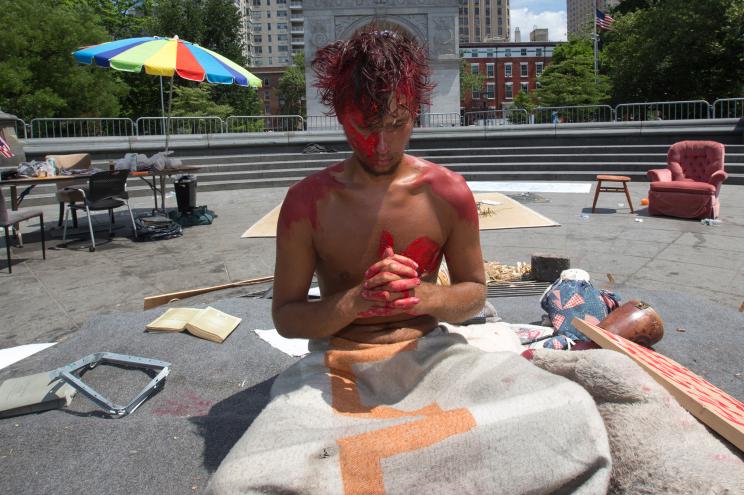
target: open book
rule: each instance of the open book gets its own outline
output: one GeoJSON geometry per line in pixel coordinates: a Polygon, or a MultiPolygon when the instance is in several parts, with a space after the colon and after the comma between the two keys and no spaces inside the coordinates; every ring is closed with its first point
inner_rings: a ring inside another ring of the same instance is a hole
{"type": "Polygon", "coordinates": [[[171,308],[155,320],[145,326],[148,331],[167,332],[180,332],[185,330],[194,335],[215,342],[222,343],[241,322],[240,318],[225,313],[211,307],[203,309],[191,308],[171,308]]]}

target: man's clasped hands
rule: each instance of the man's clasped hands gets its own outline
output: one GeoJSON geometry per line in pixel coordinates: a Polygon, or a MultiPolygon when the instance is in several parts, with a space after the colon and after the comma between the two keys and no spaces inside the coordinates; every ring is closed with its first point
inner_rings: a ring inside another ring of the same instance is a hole
{"type": "Polygon", "coordinates": [[[369,308],[358,313],[358,316],[364,318],[396,315],[405,313],[414,314],[413,309],[421,300],[413,295],[415,288],[420,286],[421,282],[418,263],[408,257],[395,253],[392,247],[386,247],[380,260],[373,264],[365,273],[365,279],[362,285],[361,297],[367,301],[373,303],[369,308]]]}

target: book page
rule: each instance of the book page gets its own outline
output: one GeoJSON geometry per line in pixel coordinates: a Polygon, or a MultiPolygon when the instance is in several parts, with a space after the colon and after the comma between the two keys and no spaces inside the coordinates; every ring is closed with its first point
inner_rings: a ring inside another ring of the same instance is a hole
{"type": "Polygon", "coordinates": [[[197,316],[200,312],[205,310],[194,308],[170,308],[155,320],[145,326],[148,331],[175,332],[179,332],[184,330],[188,321],[197,316]]]}
{"type": "Polygon", "coordinates": [[[225,313],[211,307],[207,307],[186,323],[186,330],[199,337],[216,342],[222,343],[238,325],[241,321],[241,319],[225,313]]]}

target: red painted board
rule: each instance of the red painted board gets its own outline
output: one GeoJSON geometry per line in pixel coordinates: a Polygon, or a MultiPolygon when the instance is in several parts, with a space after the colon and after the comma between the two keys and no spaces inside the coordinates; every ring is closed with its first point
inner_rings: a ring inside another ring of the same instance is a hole
{"type": "Polygon", "coordinates": [[[686,410],[744,452],[744,404],[673,360],[669,358],[580,319],[574,318],[573,323],[581,332],[603,348],[618,351],[630,357],[642,367],[676,399],[686,410]]]}

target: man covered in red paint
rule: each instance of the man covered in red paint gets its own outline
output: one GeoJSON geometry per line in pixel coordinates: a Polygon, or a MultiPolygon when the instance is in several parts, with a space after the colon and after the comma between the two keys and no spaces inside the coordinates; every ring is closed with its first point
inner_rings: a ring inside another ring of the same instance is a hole
{"type": "MultiPolygon", "coordinates": [[[[461,327],[442,328],[438,321],[463,322],[482,308],[485,300],[484,270],[479,239],[478,217],[473,195],[461,177],[441,167],[404,153],[418,109],[429,97],[428,69],[423,49],[402,35],[369,27],[347,41],[340,41],[320,50],[314,62],[323,101],[330,104],[343,125],[353,156],[309,177],[290,188],[281,210],[278,228],[273,313],[276,328],[283,336],[313,339],[310,353],[277,376],[271,387],[271,400],[215,471],[207,492],[214,495],[245,493],[297,493],[331,495],[402,493],[606,493],[611,466],[606,431],[594,402],[583,387],[538,368],[515,352],[485,352],[467,343],[461,327]],[[451,286],[435,285],[441,258],[447,259],[451,286]],[[316,272],[323,298],[307,302],[307,291],[316,272]],[[546,417],[560,417],[560,422],[545,422],[546,417]]],[[[473,334],[488,333],[487,324],[473,330],[473,334]]]]}
{"type": "Polygon", "coordinates": [[[273,315],[277,330],[286,337],[315,339],[336,336],[359,342],[390,343],[421,337],[436,328],[439,320],[454,322],[465,321],[483,307],[485,299],[485,279],[480,245],[477,210],[473,196],[462,177],[442,167],[405,153],[420,106],[429,102],[432,87],[424,48],[400,33],[370,27],[346,41],[338,41],[318,51],[313,66],[323,103],[330,105],[342,125],[353,154],[348,159],[311,176],[289,189],[279,217],[273,304],[273,315]],[[447,262],[451,286],[435,285],[442,256],[447,262]],[[323,298],[308,302],[307,292],[315,272],[323,298]]]}

